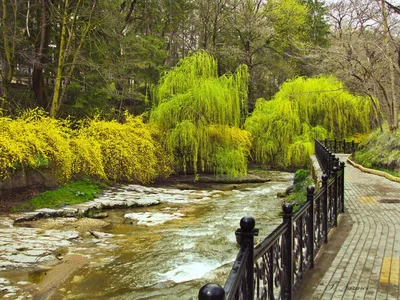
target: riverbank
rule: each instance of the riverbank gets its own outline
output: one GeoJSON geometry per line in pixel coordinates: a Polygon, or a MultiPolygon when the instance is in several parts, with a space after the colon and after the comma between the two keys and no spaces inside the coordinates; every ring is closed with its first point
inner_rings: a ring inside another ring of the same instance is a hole
{"type": "MultiPolygon", "coordinates": [[[[40,208],[46,208],[57,209],[61,206],[67,205],[71,203],[71,198],[74,198],[73,202],[85,202],[93,199],[96,192],[100,194],[100,188],[106,186],[102,183],[97,183],[89,180],[80,185],[75,184],[76,182],[72,182],[66,185],[67,193],[58,193],[63,187],[54,190],[54,186],[51,190],[43,186],[29,187],[14,189],[9,189],[2,192],[0,203],[0,215],[5,215],[17,211],[25,210],[30,207],[36,207],[37,205],[29,205],[29,201],[44,193],[49,193],[46,207],[46,199],[41,200],[40,208]]],[[[258,169],[250,170],[247,175],[239,178],[233,178],[226,176],[217,176],[213,174],[181,175],[175,175],[165,179],[157,181],[149,186],[158,187],[169,187],[181,189],[213,189],[217,184],[219,188],[223,187],[226,190],[234,189],[238,184],[253,183],[264,183],[269,181],[278,179],[279,172],[275,171],[266,171],[258,169]]],[[[122,184],[115,184],[116,188],[122,184]]]]}
{"type": "Polygon", "coordinates": [[[13,208],[23,204],[24,203],[35,197],[45,190],[41,189],[43,188],[32,187],[28,188],[25,188],[18,191],[14,190],[10,190],[3,192],[1,196],[0,207],[0,216],[4,216],[11,212],[13,208]]]}

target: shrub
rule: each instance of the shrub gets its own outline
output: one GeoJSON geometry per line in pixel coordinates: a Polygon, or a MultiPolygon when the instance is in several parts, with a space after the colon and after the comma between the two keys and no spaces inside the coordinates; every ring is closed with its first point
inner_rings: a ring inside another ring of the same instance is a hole
{"type": "Polygon", "coordinates": [[[383,133],[377,129],[370,134],[367,139],[362,142],[354,154],[354,160],[359,163],[368,168],[380,169],[398,176],[400,165],[400,131],[390,131],[387,124],[385,124],[383,133]]]}
{"type": "Polygon", "coordinates": [[[304,169],[300,169],[296,171],[294,177],[294,184],[302,182],[306,180],[310,175],[310,174],[309,170],[304,169]]]}
{"type": "Polygon", "coordinates": [[[307,200],[307,188],[308,186],[313,184],[313,182],[311,178],[310,179],[310,174],[309,170],[303,169],[298,169],[295,173],[292,192],[285,198],[284,202],[289,202],[293,204],[294,206],[294,211],[297,211],[300,206],[307,200]]]}
{"type": "Polygon", "coordinates": [[[86,174],[91,172],[91,175],[106,175],[107,179],[114,181],[131,182],[149,183],[159,176],[168,176],[170,172],[168,155],[163,150],[159,142],[153,138],[160,134],[154,125],[144,124],[141,117],[136,117],[126,114],[124,123],[120,123],[115,121],[107,121],[96,119],[89,121],[88,125],[80,129],[77,140],[85,140],[90,144],[93,151],[95,162],[91,155],[80,155],[80,159],[83,161],[86,168],[86,174]],[[159,160],[163,157],[163,161],[159,160]]]}
{"type": "Polygon", "coordinates": [[[2,131],[0,138],[0,176],[5,179],[15,168],[33,168],[48,167],[55,170],[58,181],[63,182],[73,178],[82,178],[86,176],[114,181],[149,183],[159,176],[168,176],[171,171],[171,159],[159,142],[160,132],[154,125],[144,124],[141,117],[136,117],[126,114],[124,123],[96,119],[83,121],[78,130],[72,130],[69,122],[50,118],[42,110],[32,110],[15,119],[4,117],[0,118],[0,124],[2,131]]]}
{"type": "Polygon", "coordinates": [[[8,176],[8,172],[18,168],[31,167],[29,168],[48,167],[54,168],[60,180],[68,180],[71,176],[71,168],[73,159],[73,155],[69,146],[69,131],[68,122],[50,118],[42,111],[37,109],[27,111],[21,116],[14,120],[10,118],[4,117],[0,117],[0,125],[2,133],[0,137],[0,176],[4,178],[8,176]]]}

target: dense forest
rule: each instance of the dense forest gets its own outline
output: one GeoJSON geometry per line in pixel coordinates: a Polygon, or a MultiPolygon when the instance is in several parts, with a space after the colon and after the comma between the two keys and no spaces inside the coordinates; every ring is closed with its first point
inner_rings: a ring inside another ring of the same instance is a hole
{"type": "Polygon", "coordinates": [[[398,100],[400,89],[400,8],[384,0],[343,0],[326,3],[316,0],[115,0],[1,0],[0,18],[0,106],[0,175],[6,177],[10,170],[20,167],[58,166],[59,177],[66,179],[83,174],[113,180],[148,182],[161,175],[167,176],[172,172],[209,172],[238,176],[246,174],[248,160],[278,168],[303,167],[312,149],[312,138],[350,138],[377,128],[395,131],[398,126],[398,100]]]}

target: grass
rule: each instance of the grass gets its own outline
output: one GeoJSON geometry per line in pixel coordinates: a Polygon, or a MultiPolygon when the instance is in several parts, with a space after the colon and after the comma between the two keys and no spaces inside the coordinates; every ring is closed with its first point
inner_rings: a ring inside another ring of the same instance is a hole
{"type": "Polygon", "coordinates": [[[370,134],[370,136],[362,143],[354,154],[352,158],[355,162],[360,164],[365,167],[386,172],[396,177],[400,177],[400,132],[399,130],[392,132],[388,130],[387,126],[384,126],[384,131],[382,132],[376,130],[370,134]]]}
{"type": "Polygon", "coordinates": [[[311,178],[310,177],[310,172],[304,169],[300,169],[295,172],[295,173],[293,189],[293,192],[289,194],[289,195],[285,197],[284,202],[288,202],[293,204],[293,212],[297,211],[301,205],[302,204],[307,201],[307,188],[308,186],[313,184],[313,182],[311,178]]]}
{"type": "Polygon", "coordinates": [[[44,192],[33,198],[27,202],[20,205],[12,209],[14,212],[27,211],[32,211],[38,209],[44,208],[48,208],[57,209],[67,205],[72,205],[81,203],[86,202],[95,198],[99,193],[103,191],[104,184],[98,182],[91,179],[86,179],[78,181],[70,182],[61,187],[57,189],[52,191],[48,191],[44,192]]]}

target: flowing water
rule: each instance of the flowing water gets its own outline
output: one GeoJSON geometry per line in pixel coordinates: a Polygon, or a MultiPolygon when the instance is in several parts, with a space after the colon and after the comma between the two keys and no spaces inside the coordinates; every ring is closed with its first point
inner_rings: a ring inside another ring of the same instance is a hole
{"type": "Polygon", "coordinates": [[[105,243],[99,242],[95,249],[77,248],[73,252],[82,254],[93,252],[91,263],[80,270],[73,280],[61,286],[51,299],[197,299],[198,288],[209,282],[224,284],[238,250],[234,232],[239,226],[240,219],[247,214],[256,218],[256,228],[260,229],[258,240],[263,238],[281,223],[280,210],[281,199],[276,197],[277,193],[285,190],[292,180],[292,175],[287,173],[279,173],[279,181],[273,181],[263,184],[239,185],[233,191],[215,192],[213,197],[205,197],[188,201],[171,201],[156,206],[137,208],[110,210],[106,221],[112,224],[105,232],[115,235],[105,243]],[[144,222],[150,216],[156,217],[152,223],[144,222]],[[127,214],[136,219],[126,219],[127,214]],[[165,222],[164,216],[170,216],[169,220],[165,222]]]}

